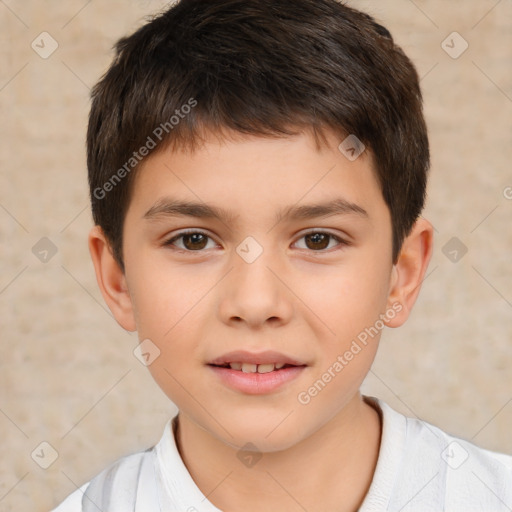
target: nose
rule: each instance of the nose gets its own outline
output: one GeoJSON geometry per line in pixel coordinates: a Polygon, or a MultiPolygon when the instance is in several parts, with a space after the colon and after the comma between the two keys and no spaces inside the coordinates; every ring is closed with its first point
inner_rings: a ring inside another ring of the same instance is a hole
{"type": "Polygon", "coordinates": [[[234,254],[233,261],[233,268],[224,281],[220,291],[221,297],[219,308],[219,313],[223,322],[231,324],[245,324],[254,329],[262,328],[266,323],[276,326],[283,325],[289,322],[293,315],[293,295],[285,284],[286,280],[282,269],[268,251],[264,251],[262,255],[255,261],[251,263],[244,261],[238,254],[234,254]]]}

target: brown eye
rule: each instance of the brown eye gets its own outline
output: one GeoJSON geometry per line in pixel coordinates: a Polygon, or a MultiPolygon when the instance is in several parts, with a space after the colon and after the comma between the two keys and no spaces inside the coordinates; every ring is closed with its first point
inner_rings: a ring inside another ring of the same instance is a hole
{"type": "Polygon", "coordinates": [[[309,249],[318,250],[322,250],[328,247],[330,239],[330,235],[318,233],[314,233],[316,234],[305,235],[306,244],[309,249]]]}
{"type": "Polygon", "coordinates": [[[207,238],[205,235],[198,233],[194,234],[188,235],[183,235],[183,245],[189,250],[199,250],[204,249],[207,243],[207,238]]]}
{"type": "Polygon", "coordinates": [[[182,251],[195,252],[201,251],[207,247],[209,242],[212,241],[213,242],[209,236],[203,233],[199,232],[180,233],[163,244],[169,246],[174,246],[182,251]]]}
{"type": "Polygon", "coordinates": [[[325,250],[337,246],[349,245],[345,241],[338,237],[329,233],[321,232],[312,232],[304,235],[300,240],[300,241],[304,240],[303,244],[298,242],[297,243],[300,249],[307,249],[318,252],[325,252],[325,250]],[[336,242],[333,244],[332,242],[336,242]]]}

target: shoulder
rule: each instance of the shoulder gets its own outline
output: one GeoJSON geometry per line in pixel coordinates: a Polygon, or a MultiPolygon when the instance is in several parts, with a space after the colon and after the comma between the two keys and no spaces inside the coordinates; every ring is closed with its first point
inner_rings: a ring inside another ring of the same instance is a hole
{"type": "Polygon", "coordinates": [[[82,497],[87,488],[87,486],[90,484],[86,483],[71,494],[58,506],[50,512],[82,512],[82,497]]]}
{"type": "Polygon", "coordinates": [[[154,448],[148,450],[123,457],[105,469],[89,482],[83,485],[71,494],[56,508],[51,512],[85,512],[101,510],[109,510],[112,503],[123,504],[130,511],[136,501],[136,495],[142,467],[151,464],[154,453],[154,448]]]}
{"type": "MultiPolygon", "coordinates": [[[[425,461],[432,471],[432,475],[436,475],[440,482],[440,488],[444,491],[445,511],[462,510],[509,510],[512,505],[512,456],[488,450],[480,447],[467,440],[449,434],[427,422],[416,419],[408,419],[409,426],[408,431],[409,441],[408,446],[412,455],[417,450],[425,457],[425,461]]],[[[416,464],[422,463],[422,458],[416,458],[416,464]]]]}
{"type": "Polygon", "coordinates": [[[162,507],[166,510],[179,510],[192,509],[191,503],[198,509],[218,512],[197,487],[180,457],[175,440],[175,433],[177,422],[177,416],[166,423],[163,435],[158,443],[145,451],[121,458],[71,495],[57,508],[51,512],[83,512],[143,510],[158,510],[162,507]]]}
{"type": "Polygon", "coordinates": [[[416,453],[424,455],[433,460],[442,467],[447,467],[447,481],[456,481],[455,476],[460,468],[460,474],[470,472],[481,473],[492,473],[495,479],[508,479],[509,484],[512,477],[512,456],[507,454],[484,449],[467,440],[450,434],[424,420],[406,417],[406,451],[412,455],[416,453]]]}
{"type": "Polygon", "coordinates": [[[383,455],[384,474],[393,480],[388,480],[390,506],[389,510],[399,509],[404,511],[413,510],[434,510],[436,505],[447,512],[494,510],[509,510],[512,506],[512,456],[483,449],[468,441],[449,434],[437,427],[423,420],[407,417],[394,410],[382,401],[372,398],[371,401],[381,409],[383,421],[383,434],[379,458],[383,455]]]}

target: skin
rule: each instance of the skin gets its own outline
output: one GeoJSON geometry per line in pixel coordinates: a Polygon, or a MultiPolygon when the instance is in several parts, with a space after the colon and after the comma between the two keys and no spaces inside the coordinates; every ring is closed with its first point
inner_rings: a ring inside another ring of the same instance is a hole
{"type": "Polygon", "coordinates": [[[330,133],[327,146],[318,149],[309,133],[279,139],[235,136],[226,139],[208,138],[205,144],[193,152],[164,150],[147,157],[137,178],[124,225],[124,274],[116,263],[100,227],[93,227],[88,240],[100,290],[119,324],[128,331],[138,330],[139,340],[150,339],[162,353],[149,367],[156,382],[179,408],[178,446],[182,457],[195,482],[213,504],[224,511],[356,511],[369,489],[377,461],[381,434],[380,415],[362,399],[359,389],[375,358],[380,332],[307,404],[299,403],[298,394],[307,390],[350,347],[353,340],[395,305],[395,315],[384,323],[390,328],[404,324],[416,299],[431,256],[433,227],[420,217],[403,245],[397,264],[393,264],[391,218],[374,174],[372,155],[368,150],[352,163],[337,148],[341,141],[330,133]],[[275,392],[252,395],[228,388],[206,364],[213,359],[238,348],[254,352],[275,350],[308,364],[298,377],[275,392]],[[231,220],[162,215],[147,220],[144,213],[165,197],[202,203],[230,210],[231,220]],[[352,212],[311,219],[284,219],[276,223],[276,212],[289,206],[324,203],[339,197],[364,209],[367,215],[352,212]],[[253,263],[246,263],[235,250],[250,235],[264,250],[253,263]],[[254,466],[246,467],[236,455],[250,441],[263,456],[254,466]],[[199,238],[200,244],[181,238],[166,246],[166,242],[185,229],[198,229],[211,238],[199,238]],[[323,245],[304,236],[312,232],[336,235],[349,244],[328,237],[323,245]]]}

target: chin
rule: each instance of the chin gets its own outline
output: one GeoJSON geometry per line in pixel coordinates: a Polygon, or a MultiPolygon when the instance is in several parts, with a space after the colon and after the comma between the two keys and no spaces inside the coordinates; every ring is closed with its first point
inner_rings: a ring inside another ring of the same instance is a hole
{"type": "Polygon", "coordinates": [[[215,417],[223,428],[209,418],[207,430],[228,445],[237,450],[244,449],[248,443],[255,446],[254,451],[265,452],[275,452],[285,450],[293,446],[302,440],[302,433],[297,431],[297,415],[293,413],[286,419],[289,412],[285,413],[281,411],[271,412],[267,411],[265,415],[257,411],[252,411],[244,413],[224,415],[215,417]]]}

